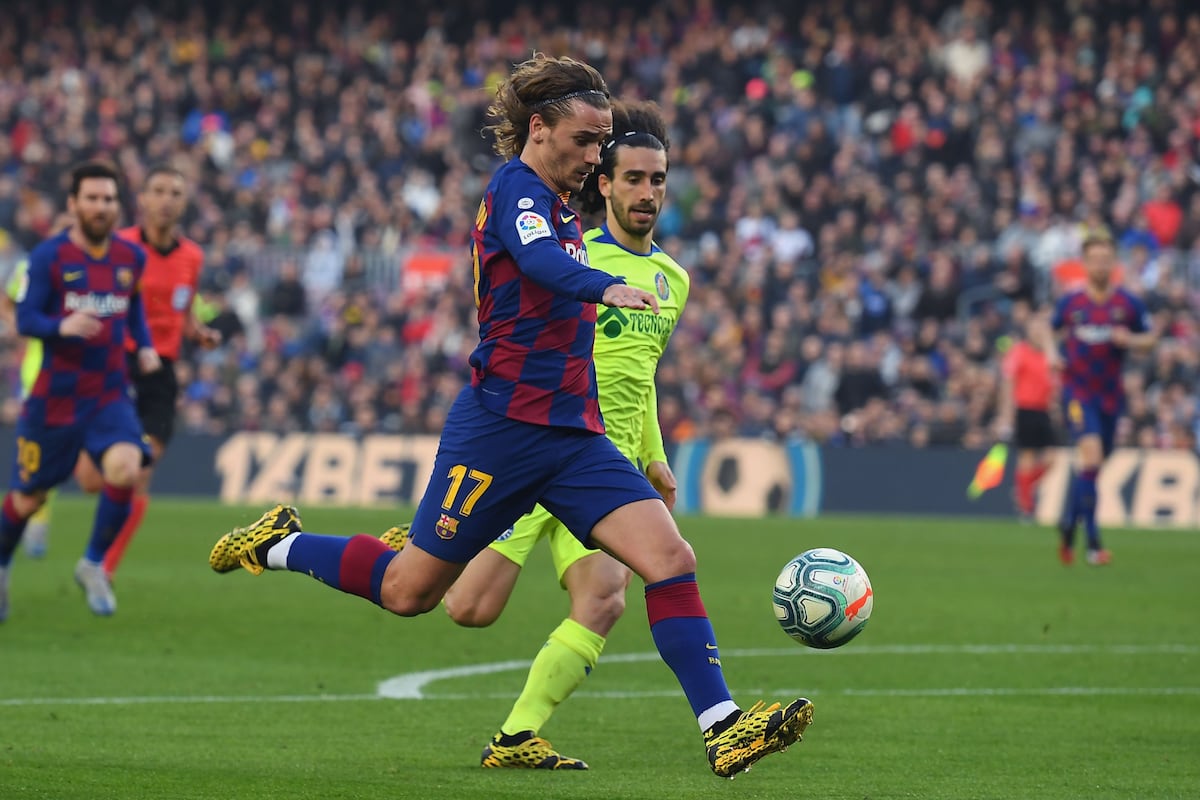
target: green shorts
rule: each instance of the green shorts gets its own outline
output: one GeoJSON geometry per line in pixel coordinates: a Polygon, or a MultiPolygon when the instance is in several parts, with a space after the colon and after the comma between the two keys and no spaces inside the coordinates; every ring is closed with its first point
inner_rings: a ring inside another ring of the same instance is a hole
{"type": "Polygon", "coordinates": [[[556,573],[560,584],[567,569],[577,561],[597,551],[586,547],[574,536],[568,528],[539,504],[528,514],[519,519],[515,525],[489,546],[522,568],[533,549],[543,537],[548,540],[556,573]]]}

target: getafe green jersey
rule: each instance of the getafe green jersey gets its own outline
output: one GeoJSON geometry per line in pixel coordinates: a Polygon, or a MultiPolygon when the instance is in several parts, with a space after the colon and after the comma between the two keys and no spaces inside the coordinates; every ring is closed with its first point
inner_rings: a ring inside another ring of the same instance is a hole
{"type": "Polygon", "coordinates": [[[649,254],[635,253],[622,246],[605,226],[587,231],[584,236],[590,266],[624,278],[627,284],[653,293],[658,297],[660,312],[657,316],[652,311],[599,307],[594,350],[600,404],[608,436],[630,460],[643,465],[666,459],[658,417],[655,386],[655,371],[686,303],[690,287],[690,278],[686,271],[655,244],[649,254]]]}

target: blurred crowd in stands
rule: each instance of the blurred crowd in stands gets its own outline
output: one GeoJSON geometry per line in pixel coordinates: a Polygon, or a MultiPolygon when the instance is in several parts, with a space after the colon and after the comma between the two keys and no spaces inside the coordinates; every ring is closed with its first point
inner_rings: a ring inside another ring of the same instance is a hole
{"type": "MultiPolygon", "coordinates": [[[[480,130],[495,82],[534,51],[577,56],[600,68],[616,96],[657,100],[673,133],[668,203],[656,239],[692,273],[691,300],[659,372],[660,413],[666,438],[742,435],[851,445],[982,446],[993,437],[999,353],[1076,275],[1082,231],[1104,225],[1116,236],[1126,284],[1146,299],[1165,338],[1150,358],[1129,363],[1130,419],[1120,434],[1126,445],[1196,447],[1200,264],[1200,9],[1183,0],[1068,0],[1062,3],[902,0],[741,4],[675,0],[586,4],[474,2],[307,2],[77,3],[13,1],[0,28],[0,270],[44,237],[64,202],[66,171],[84,157],[109,156],[136,188],[149,165],[166,160],[184,170],[194,186],[185,232],[204,247],[203,316],[226,335],[227,346],[181,359],[181,430],[218,433],[235,430],[436,432],[462,381],[476,336],[466,244],[480,195],[497,162],[480,130]]],[[[15,396],[18,347],[11,327],[0,338],[4,379],[15,396]]]]}

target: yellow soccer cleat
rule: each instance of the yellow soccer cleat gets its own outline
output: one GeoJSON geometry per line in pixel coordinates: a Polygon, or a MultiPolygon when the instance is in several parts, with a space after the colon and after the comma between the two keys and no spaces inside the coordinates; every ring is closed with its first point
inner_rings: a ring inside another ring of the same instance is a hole
{"type": "Polygon", "coordinates": [[[266,555],[269,548],[289,535],[302,530],[299,514],[293,506],[276,505],[251,525],[234,529],[220,538],[210,552],[209,562],[212,569],[219,573],[229,572],[241,566],[255,575],[261,574],[266,568],[266,555]]]}
{"type": "Polygon", "coordinates": [[[481,758],[481,766],[485,768],[513,768],[559,770],[588,770],[588,765],[582,760],[563,756],[556,751],[548,741],[534,735],[532,731],[528,731],[508,736],[498,733],[484,749],[481,758]],[[500,744],[506,739],[510,744],[500,744]]]}
{"type": "Polygon", "coordinates": [[[720,733],[706,732],[704,737],[709,763],[714,773],[721,777],[733,777],[738,773],[746,770],[764,756],[785,750],[792,744],[802,740],[802,734],[813,720],[813,704],[806,699],[800,698],[783,708],[777,703],[767,706],[761,701],[742,713],[734,723],[720,733]]]}
{"type": "Polygon", "coordinates": [[[400,552],[405,546],[409,538],[411,523],[405,523],[400,525],[390,528],[378,537],[381,541],[393,551],[400,552]]]}

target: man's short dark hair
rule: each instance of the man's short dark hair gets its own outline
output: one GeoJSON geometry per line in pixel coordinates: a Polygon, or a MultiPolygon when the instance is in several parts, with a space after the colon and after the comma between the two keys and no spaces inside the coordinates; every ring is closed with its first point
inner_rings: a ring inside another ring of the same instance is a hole
{"type": "Polygon", "coordinates": [[[183,172],[178,168],[168,163],[160,162],[151,166],[146,174],[143,186],[147,185],[153,178],[159,175],[165,175],[185,179],[183,172]]]}
{"type": "Polygon", "coordinates": [[[70,195],[74,198],[78,196],[83,181],[87,179],[100,178],[106,178],[112,180],[119,188],[120,182],[119,174],[112,165],[99,161],[89,161],[75,167],[71,173],[70,195]]]}

